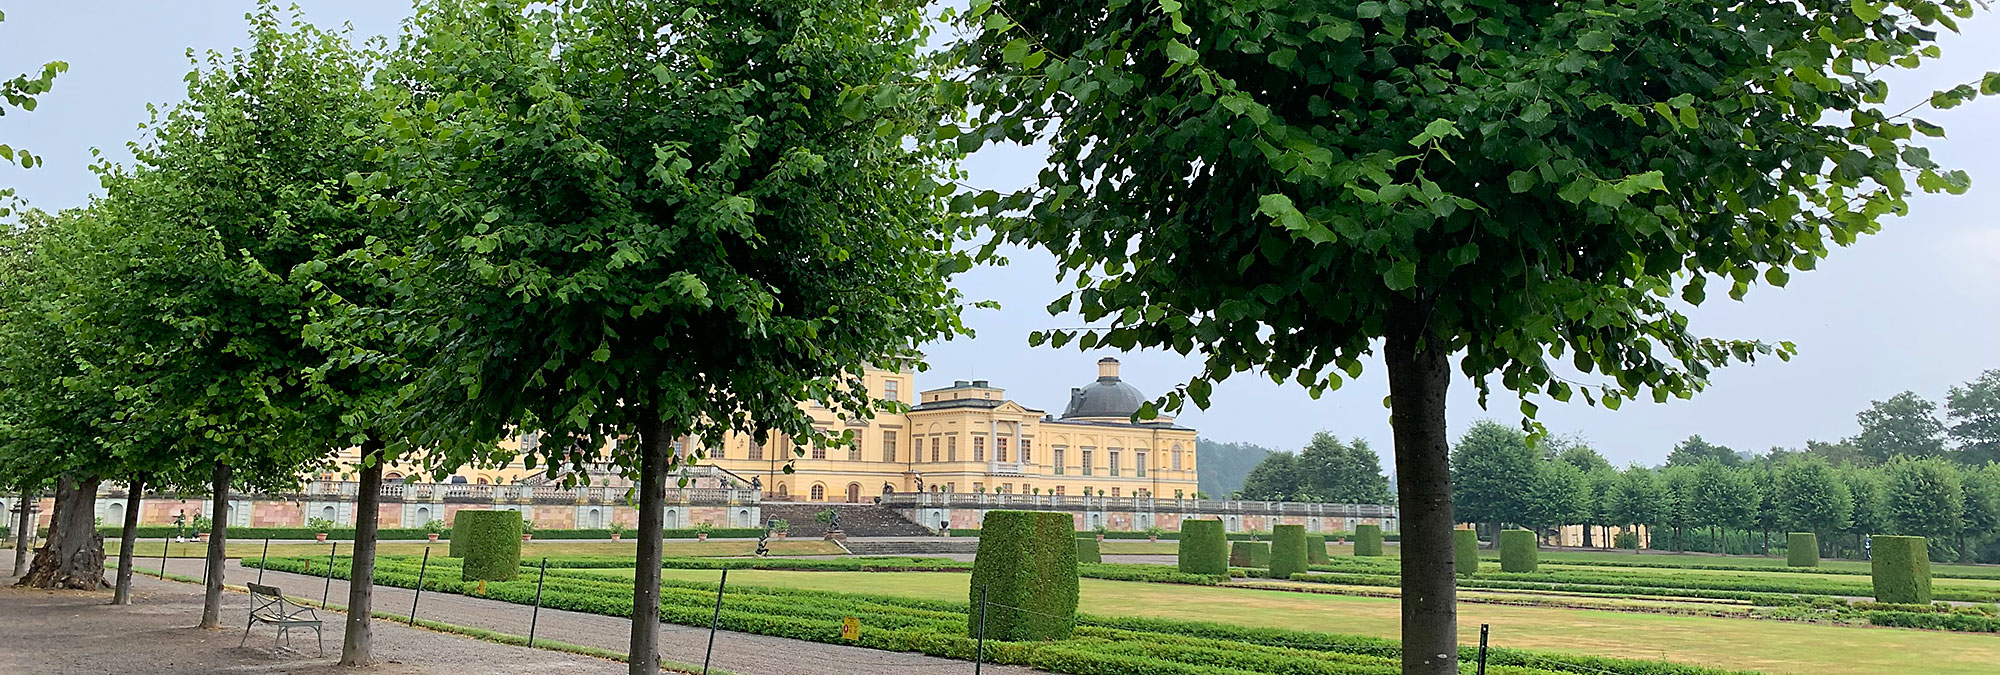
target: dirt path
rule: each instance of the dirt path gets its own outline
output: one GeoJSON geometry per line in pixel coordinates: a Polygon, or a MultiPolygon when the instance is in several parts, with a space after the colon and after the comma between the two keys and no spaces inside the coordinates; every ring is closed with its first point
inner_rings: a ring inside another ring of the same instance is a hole
{"type": "Polygon", "coordinates": [[[56,592],[13,588],[11,577],[0,590],[0,672],[42,675],[209,675],[213,673],[315,675],[497,675],[526,672],[560,675],[621,675],[628,670],[623,663],[545,650],[516,647],[384,623],[375,627],[378,665],[364,670],[334,666],[341,645],[344,614],[321,611],[327,655],[318,658],[309,632],[291,644],[303,653],[283,653],[273,649],[274,629],[260,627],[252,632],[247,647],[238,647],[248,606],[247,595],[226,594],[222,622],[233,629],[210,631],[193,628],[200,615],[201,599],[198,586],[135,576],[134,605],[108,606],[109,593],[56,592]]]}
{"type": "MultiPolygon", "coordinates": [[[[713,667],[747,675],[851,675],[855,673],[890,675],[972,675],[975,666],[968,662],[909,653],[891,652],[720,630],[714,640],[713,667]]],[[[531,607],[504,602],[436,592],[423,594],[417,617],[516,635],[528,634],[531,607]]],[[[628,646],[629,619],[544,608],[536,632],[537,637],[624,652],[628,646]]],[[[660,648],[663,659],[699,665],[702,661],[709,634],[705,628],[661,624],[660,648]]],[[[266,570],[262,583],[280,587],[291,595],[318,599],[326,578],[266,570]]],[[[378,611],[408,615],[414,591],[377,585],[374,604],[378,611]]],[[[225,575],[229,584],[257,580],[258,569],[244,568],[231,559],[225,575]]],[[[200,577],[199,560],[169,560],[170,573],[200,577]]],[[[988,664],[980,672],[995,675],[1036,675],[1041,670],[988,664]]],[[[343,605],[347,592],[344,580],[332,580],[329,601],[343,605]]]]}

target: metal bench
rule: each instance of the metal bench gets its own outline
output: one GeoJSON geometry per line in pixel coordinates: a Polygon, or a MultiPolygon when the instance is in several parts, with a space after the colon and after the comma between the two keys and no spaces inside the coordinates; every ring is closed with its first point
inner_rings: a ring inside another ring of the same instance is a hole
{"type": "Polygon", "coordinates": [[[274,639],[274,649],[289,649],[289,631],[296,629],[310,629],[314,632],[320,656],[324,657],[324,647],[321,632],[321,623],[313,609],[288,601],[279,588],[252,583],[247,585],[253,606],[247,622],[243,638],[239,643],[239,648],[245,645],[253,625],[260,623],[276,626],[279,632],[274,639]]]}

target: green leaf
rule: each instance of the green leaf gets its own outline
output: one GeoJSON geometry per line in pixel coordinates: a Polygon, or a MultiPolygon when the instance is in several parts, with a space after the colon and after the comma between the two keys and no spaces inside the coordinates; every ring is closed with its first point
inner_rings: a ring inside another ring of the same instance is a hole
{"type": "Polygon", "coordinates": [[[1532,123],[1540,121],[1548,117],[1551,111],[1551,105],[1543,100],[1537,100],[1532,102],[1524,108],[1519,116],[1520,121],[1532,123]]]}
{"type": "Polygon", "coordinates": [[[1856,17],[1864,22],[1874,22],[1882,17],[1882,11],[1880,5],[1869,0],[1852,0],[1851,7],[1856,17]]]}
{"type": "Polygon", "coordinates": [[[1608,32],[1600,30],[1593,30],[1585,33],[1578,38],[1577,43],[1578,48],[1589,51],[1597,51],[1602,52],[1611,51],[1613,42],[1612,37],[1608,32]]]}
{"type": "Polygon", "coordinates": [[[1537,174],[1531,170],[1519,170],[1510,173],[1507,180],[1510,191],[1517,194],[1525,192],[1533,188],[1539,181],[1537,174]]]}
{"type": "Polygon", "coordinates": [[[1383,273],[1383,278],[1386,285],[1391,291],[1400,291],[1415,287],[1417,266],[1414,261],[1398,261],[1393,264],[1388,271],[1383,273]]]}
{"type": "Polygon", "coordinates": [[[1357,18],[1370,19],[1381,17],[1384,11],[1384,3],[1377,1],[1371,0],[1366,2],[1363,2],[1356,6],[1356,14],[1357,18]]]}
{"type": "Polygon", "coordinates": [[[1195,50],[1189,47],[1178,40],[1168,40],[1165,47],[1165,53],[1170,60],[1176,63],[1186,64],[1194,62],[1198,54],[1195,50]]]}
{"type": "Polygon", "coordinates": [[[1023,63],[1029,51],[1029,44],[1025,38],[1017,38],[1008,42],[1002,49],[1002,62],[1009,64],[1018,64],[1023,63]]]}

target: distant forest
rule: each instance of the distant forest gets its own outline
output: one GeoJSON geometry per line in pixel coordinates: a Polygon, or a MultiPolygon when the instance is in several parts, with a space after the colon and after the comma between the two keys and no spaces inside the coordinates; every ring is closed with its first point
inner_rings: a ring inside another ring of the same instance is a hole
{"type": "Polygon", "coordinates": [[[1275,450],[1252,444],[1237,442],[1221,442],[1205,438],[1197,438],[1197,459],[1198,489],[1211,498],[1224,498],[1241,488],[1249,472],[1275,450]]]}

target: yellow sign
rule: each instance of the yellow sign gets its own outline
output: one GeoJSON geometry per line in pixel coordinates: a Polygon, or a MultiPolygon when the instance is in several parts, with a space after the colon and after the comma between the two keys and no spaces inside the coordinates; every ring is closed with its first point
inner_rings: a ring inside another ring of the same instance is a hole
{"type": "Polygon", "coordinates": [[[841,635],[843,639],[852,640],[858,640],[860,636],[860,630],[861,626],[860,621],[857,617],[844,617],[842,620],[841,635]]]}

